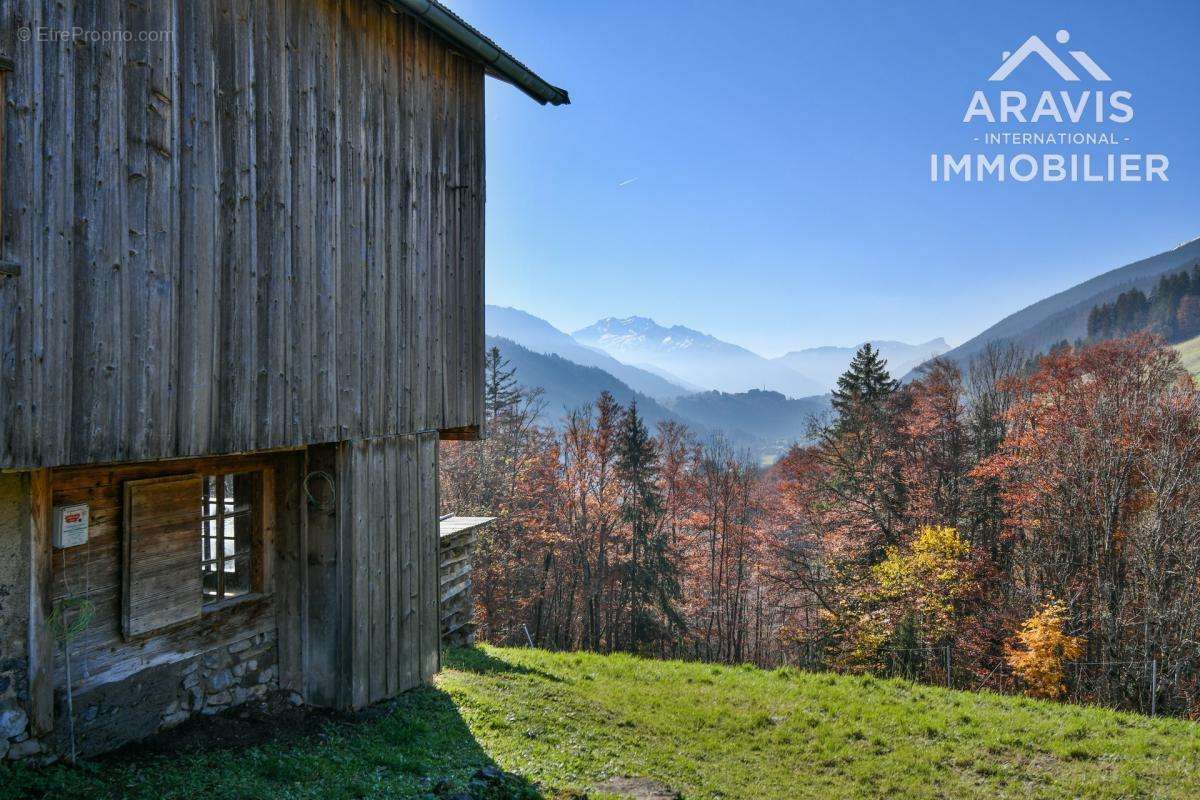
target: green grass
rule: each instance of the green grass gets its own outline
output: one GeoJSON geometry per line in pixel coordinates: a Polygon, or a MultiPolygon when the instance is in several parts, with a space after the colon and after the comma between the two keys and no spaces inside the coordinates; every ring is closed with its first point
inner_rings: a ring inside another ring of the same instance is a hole
{"type": "Polygon", "coordinates": [[[38,773],[15,768],[0,772],[0,798],[45,791],[54,797],[210,798],[287,798],[428,797],[431,782],[446,779],[442,794],[467,789],[474,770],[491,763],[522,777],[492,791],[491,797],[577,797],[612,774],[645,777],[670,785],[688,798],[1064,798],[1191,798],[1200,796],[1200,728],[1192,723],[980,693],[955,692],[901,681],[642,660],[622,655],[554,654],[532,650],[484,648],[451,652],[436,687],[409,693],[383,719],[330,729],[323,739],[263,746],[237,753],[213,752],[108,765],[92,771],[57,767],[38,773]]]}
{"type": "Polygon", "coordinates": [[[1200,377],[1200,337],[1196,337],[1173,346],[1179,352],[1183,366],[1194,376],[1200,377]]]}

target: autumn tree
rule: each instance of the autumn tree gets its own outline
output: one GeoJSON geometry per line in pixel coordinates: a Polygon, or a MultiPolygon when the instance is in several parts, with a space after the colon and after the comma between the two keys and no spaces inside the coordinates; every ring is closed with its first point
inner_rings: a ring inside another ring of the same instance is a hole
{"type": "Polygon", "coordinates": [[[927,525],[916,532],[910,543],[889,549],[886,558],[872,569],[870,585],[862,592],[853,633],[848,643],[853,647],[852,662],[897,666],[906,674],[915,675],[927,663],[941,664],[940,653],[935,651],[952,642],[963,620],[965,601],[976,591],[975,570],[970,548],[954,528],[927,525]]]}
{"type": "Polygon", "coordinates": [[[1027,607],[1042,595],[1069,598],[1073,625],[1086,639],[1086,661],[1099,665],[1080,676],[1091,696],[1111,704],[1141,707],[1145,693],[1144,665],[1152,660],[1195,665],[1194,638],[1199,632],[1196,576],[1200,562],[1195,521],[1200,515],[1200,408],[1189,377],[1180,368],[1177,355],[1148,335],[1107,341],[1079,349],[1069,348],[1043,358],[1038,370],[1025,378],[1007,415],[1008,432],[1000,448],[974,470],[978,478],[998,481],[1006,512],[1005,525],[1016,549],[1011,577],[1016,600],[1027,607]]]}
{"type": "Polygon", "coordinates": [[[1067,612],[1062,602],[1052,600],[1023,622],[1013,641],[1006,645],[1005,656],[1009,666],[1026,687],[1029,696],[1053,699],[1061,696],[1066,690],[1064,679],[1067,662],[1079,658],[1083,650],[1082,638],[1066,634],[1067,612]]]}

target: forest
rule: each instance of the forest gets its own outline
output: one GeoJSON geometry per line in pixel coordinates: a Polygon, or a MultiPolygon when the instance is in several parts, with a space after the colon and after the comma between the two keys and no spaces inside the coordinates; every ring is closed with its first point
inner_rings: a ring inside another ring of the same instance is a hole
{"type": "Polygon", "coordinates": [[[795,445],[774,466],[762,468],[719,437],[700,438],[675,421],[648,428],[634,403],[623,407],[606,394],[570,413],[559,431],[538,426],[539,395],[518,387],[517,377],[494,347],[486,359],[487,438],[480,442],[443,442],[441,456],[442,510],[499,516],[480,538],[473,575],[479,638],[489,642],[568,650],[625,651],[658,657],[904,676],[968,689],[983,688],[1192,717],[1200,714],[1200,446],[1200,407],[1190,378],[1160,337],[1142,333],[1030,357],[1011,346],[991,345],[964,370],[945,360],[930,361],[905,385],[894,380],[876,351],[865,344],[837,384],[830,414],[813,421],[808,445],[795,445]]]}
{"type": "Polygon", "coordinates": [[[1169,343],[1176,343],[1200,335],[1200,263],[1190,270],[1161,276],[1148,298],[1138,287],[1122,292],[1112,303],[1102,303],[1092,308],[1087,321],[1087,334],[1089,341],[1123,336],[1142,331],[1157,334],[1169,343]]]}

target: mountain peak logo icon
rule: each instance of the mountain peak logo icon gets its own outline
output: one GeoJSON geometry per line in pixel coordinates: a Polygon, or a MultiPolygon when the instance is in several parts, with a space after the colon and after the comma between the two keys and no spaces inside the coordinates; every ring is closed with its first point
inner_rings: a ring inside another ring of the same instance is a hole
{"type": "MultiPolygon", "coordinates": [[[[1001,66],[989,77],[989,81],[1004,81],[1030,56],[1036,54],[1065,81],[1076,82],[1081,80],[1080,76],[1060,57],[1036,35],[1032,35],[1014,52],[1003,52],[1001,66]]],[[[1110,76],[1083,50],[1069,50],[1069,54],[1095,81],[1111,81],[1110,76]]],[[[1069,32],[1065,29],[1057,31],[1056,40],[1059,44],[1067,44],[1071,38],[1069,32]]]]}

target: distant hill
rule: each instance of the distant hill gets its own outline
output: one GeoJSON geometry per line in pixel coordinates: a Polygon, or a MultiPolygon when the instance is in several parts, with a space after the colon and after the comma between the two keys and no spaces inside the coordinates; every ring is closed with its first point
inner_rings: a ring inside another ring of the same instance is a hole
{"type": "Polygon", "coordinates": [[[711,429],[724,431],[731,439],[757,442],[759,452],[776,457],[785,452],[790,445],[807,439],[811,421],[822,419],[832,410],[829,395],[791,399],[776,391],[751,390],[747,392],[734,394],[712,391],[684,396],[668,403],[669,408],[684,418],[697,422],[711,429]]]}
{"type": "Polygon", "coordinates": [[[542,389],[545,403],[542,424],[559,428],[569,412],[588,404],[594,404],[602,391],[609,391],[620,404],[625,405],[636,400],[640,412],[651,427],[663,420],[684,421],[681,417],[663,407],[657,400],[635,390],[603,369],[577,364],[558,355],[539,353],[505,338],[486,336],[487,347],[497,346],[516,372],[516,377],[522,387],[542,389]]]}
{"type": "Polygon", "coordinates": [[[593,404],[602,391],[609,391],[622,406],[634,401],[651,429],[661,421],[672,420],[686,425],[702,440],[720,432],[737,447],[749,450],[767,463],[781,455],[791,443],[805,439],[810,417],[824,413],[829,407],[828,396],[792,400],[779,393],[755,390],[739,394],[708,392],[688,395],[663,403],[638,392],[600,368],[580,365],[556,355],[538,353],[504,338],[488,336],[487,347],[496,346],[515,372],[522,387],[543,389],[544,409],[540,424],[561,428],[568,413],[587,404],[593,404]]]}
{"type": "Polygon", "coordinates": [[[1136,287],[1145,292],[1150,291],[1161,274],[1186,269],[1200,257],[1200,237],[1170,250],[1107,272],[1035,303],[1007,317],[961,345],[947,352],[945,356],[964,366],[993,342],[1012,341],[1031,353],[1043,352],[1054,344],[1065,340],[1073,342],[1086,335],[1088,315],[1094,306],[1113,301],[1122,292],[1136,287]]]}
{"type": "MultiPolygon", "coordinates": [[[[861,343],[854,347],[825,346],[790,352],[774,360],[821,383],[825,390],[832,390],[838,378],[846,369],[857,350],[861,347],[861,343]]],[[[945,339],[940,337],[924,343],[915,345],[897,341],[881,340],[872,340],[871,343],[888,363],[889,372],[896,377],[902,376],[925,361],[951,349],[945,339]]]]}
{"type": "Polygon", "coordinates": [[[768,389],[792,397],[812,396],[824,392],[822,384],[778,362],[766,359],[746,349],[684,326],[665,327],[648,318],[635,316],[622,319],[608,317],[572,334],[582,344],[598,347],[617,359],[629,363],[646,363],[702,387],[733,393],[757,389],[768,389]]]}
{"type": "Polygon", "coordinates": [[[558,355],[581,366],[598,367],[623,382],[635,391],[657,399],[673,398],[697,389],[694,387],[673,383],[667,376],[620,362],[602,350],[586,347],[541,318],[515,308],[487,305],[485,311],[485,334],[507,339],[537,353],[558,355]]]}

